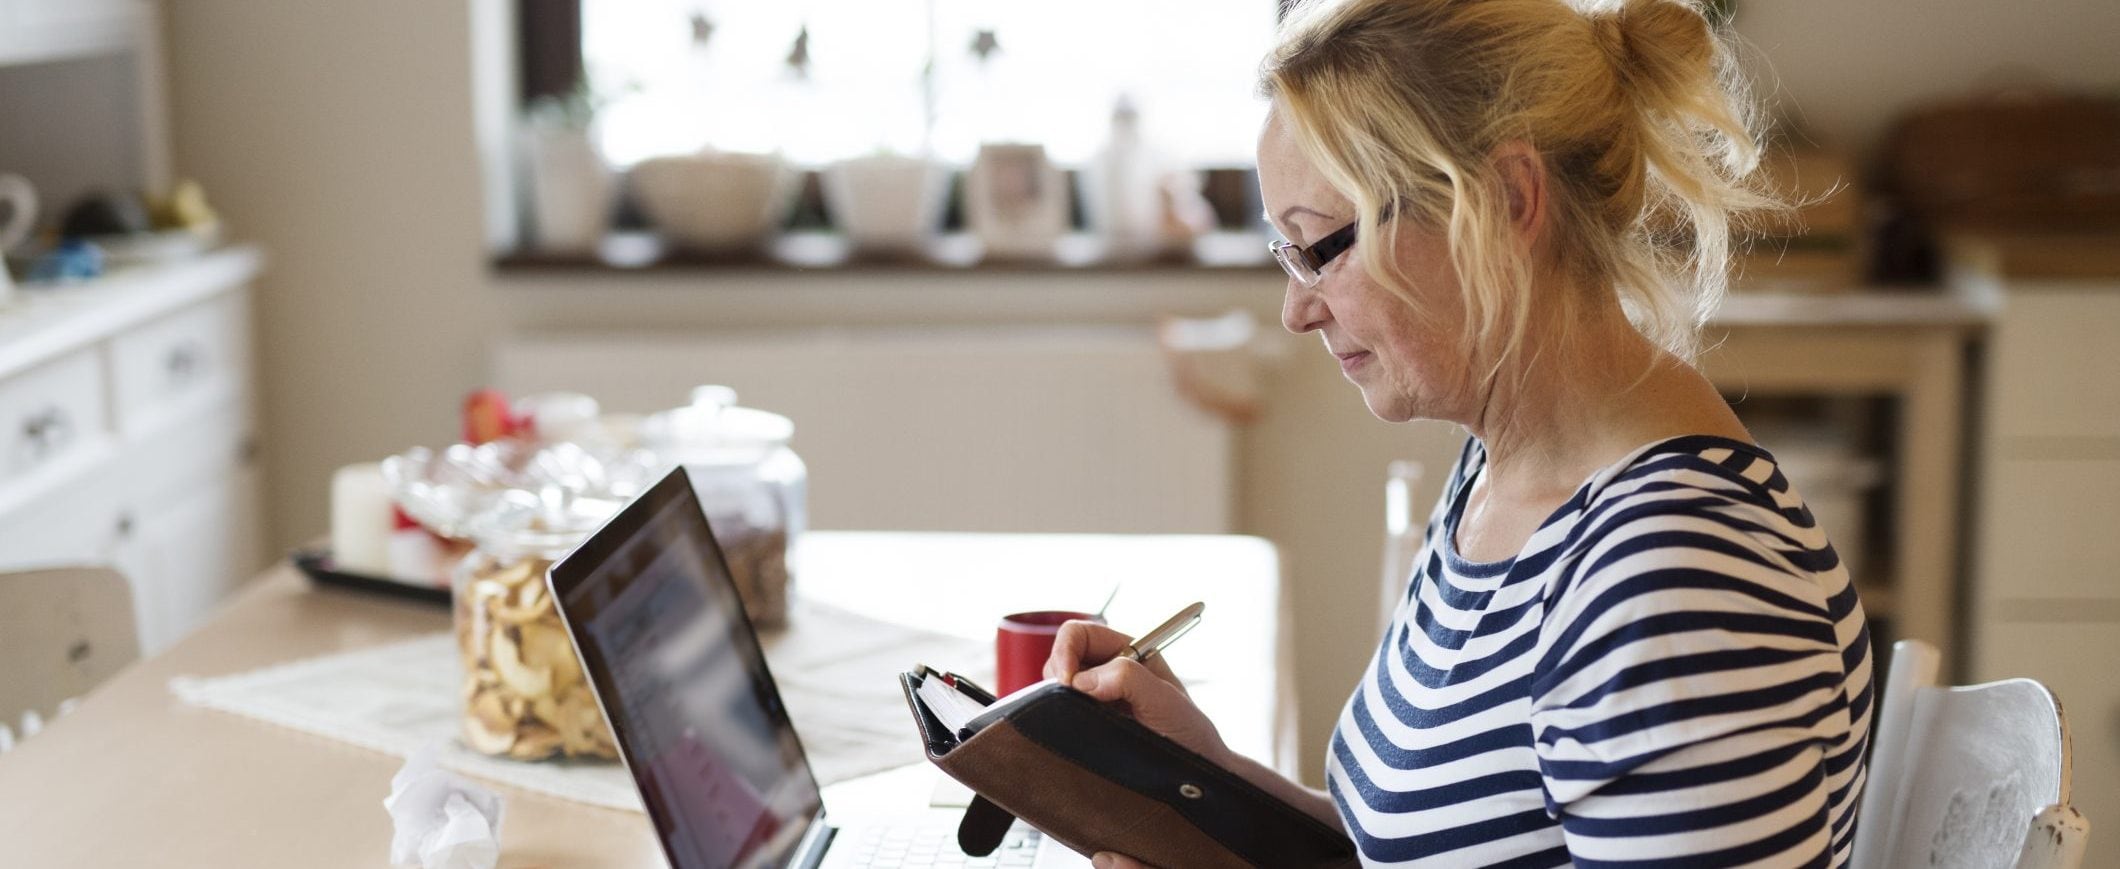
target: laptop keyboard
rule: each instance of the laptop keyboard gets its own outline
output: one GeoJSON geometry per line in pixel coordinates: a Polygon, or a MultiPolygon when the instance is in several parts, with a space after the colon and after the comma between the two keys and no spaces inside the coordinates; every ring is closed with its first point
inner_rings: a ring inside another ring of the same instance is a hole
{"type": "Polygon", "coordinates": [[[893,867],[962,867],[966,869],[985,869],[989,867],[1026,867],[1031,865],[1039,850],[1042,833],[1021,823],[1013,825],[999,847],[986,857],[971,857],[961,852],[956,844],[954,823],[859,826],[841,830],[832,843],[829,865],[878,869],[893,867]]]}

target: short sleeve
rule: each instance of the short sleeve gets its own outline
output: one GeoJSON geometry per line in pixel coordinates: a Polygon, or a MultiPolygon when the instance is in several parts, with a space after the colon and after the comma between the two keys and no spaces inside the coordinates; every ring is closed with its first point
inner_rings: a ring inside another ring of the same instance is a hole
{"type": "Polygon", "coordinates": [[[1533,737],[1549,813],[1561,821],[1572,854],[1581,866],[1655,858],[1707,865],[1824,854],[1828,748],[1851,731],[1842,649],[1819,581],[1755,523],[1759,509],[1704,494],[1591,517],[1582,542],[1549,587],[1531,688],[1533,737]]]}

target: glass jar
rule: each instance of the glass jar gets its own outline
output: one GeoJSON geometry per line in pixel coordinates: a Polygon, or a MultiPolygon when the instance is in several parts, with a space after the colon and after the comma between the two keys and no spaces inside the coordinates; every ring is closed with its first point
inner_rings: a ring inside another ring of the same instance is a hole
{"type": "Polygon", "coordinates": [[[620,499],[573,492],[552,484],[534,493],[520,490],[503,493],[467,525],[477,548],[459,563],[453,579],[454,621],[463,669],[464,735],[466,742],[481,753],[524,760],[541,760],[557,756],[613,759],[617,756],[610,729],[583,674],[571,639],[559,616],[544,579],[546,568],[619,509],[620,499]]]}
{"type": "Polygon", "coordinates": [[[807,521],[807,469],[789,445],[794,426],[787,417],[737,405],[735,391],[723,386],[703,386],[694,391],[692,404],[653,415],[640,424],[641,445],[667,463],[684,465],[693,479],[695,489],[749,617],[756,626],[769,629],[786,624],[789,592],[795,575],[790,554],[807,521]]]}

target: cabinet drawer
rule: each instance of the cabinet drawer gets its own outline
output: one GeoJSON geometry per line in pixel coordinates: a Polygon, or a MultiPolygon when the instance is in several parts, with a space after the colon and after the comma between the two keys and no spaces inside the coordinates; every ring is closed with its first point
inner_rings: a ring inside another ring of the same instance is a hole
{"type": "Polygon", "coordinates": [[[2040,290],[2013,292],[1993,334],[1990,431],[2001,437],[2055,437],[2120,436],[2120,349],[2113,340],[2120,332],[2120,291],[2099,288],[2080,290],[2040,290]]]}
{"type": "MultiPolygon", "coordinates": [[[[1985,625],[1981,632],[1975,678],[1984,681],[2015,677],[2033,677],[2047,686],[2058,698],[2071,732],[2073,804],[2095,823],[2120,817],[2120,680],[2113,679],[2113,662],[2120,659],[2120,622],[2013,622],[1985,625]]],[[[2092,836],[2083,866],[2120,866],[2120,836],[2092,836]]]]}
{"type": "Polygon", "coordinates": [[[171,425],[161,426],[155,436],[129,445],[109,465],[112,473],[127,483],[123,499],[134,509],[151,510],[248,464],[250,430],[240,403],[233,399],[170,417],[171,425]]]}
{"type": "Polygon", "coordinates": [[[1990,601],[2017,598],[2081,598],[2120,599],[2120,490],[2120,460],[2048,460],[2002,459],[1991,462],[1981,510],[1984,515],[1978,582],[1983,598],[1990,601]]]}
{"type": "Polygon", "coordinates": [[[90,474],[73,477],[52,488],[49,494],[0,513],[0,572],[66,564],[90,564],[108,562],[116,546],[130,530],[120,499],[122,488],[104,474],[90,474]]]}
{"type": "Polygon", "coordinates": [[[114,403],[120,428],[135,433],[175,409],[200,400],[200,396],[226,392],[240,381],[241,347],[245,336],[237,297],[224,295],[111,339],[114,403]]]}
{"type": "Polygon", "coordinates": [[[42,468],[57,465],[106,444],[110,437],[104,402],[104,372],[100,359],[91,348],[67,354],[0,382],[0,486],[25,477],[42,468]]]}

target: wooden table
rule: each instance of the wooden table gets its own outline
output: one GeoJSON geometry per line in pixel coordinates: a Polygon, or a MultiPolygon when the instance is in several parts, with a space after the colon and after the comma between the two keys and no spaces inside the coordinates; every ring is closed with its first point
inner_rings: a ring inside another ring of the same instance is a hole
{"type": "MultiPolygon", "coordinates": [[[[448,628],[448,614],[430,605],[311,587],[288,566],[274,567],[202,628],[164,653],[136,664],[84,699],[77,710],[0,759],[0,864],[30,866],[386,866],[392,826],[380,805],[401,758],[179,702],[166,686],[175,675],[211,676],[400,640],[448,628]]],[[[798,594],[870,616],[974,638],[991,636],[995,615],[1017,609],[1094,608],[1115,581],[1124,586],[1108,617],[1115,626],[1139,632],[1193,599],[1207,601],[1206,619],[1169,656],[1234,748],[1293,769],[1288,640],[1278,558],[1272,545],[1254,538],[1203,536],[980,535],[812,532],[797,553],[798,594]]],[[[507,801],[502,867],[662,865],[646,817],[496,785],[507,801]]],[[[923,803],[931,776],[915,769],[826,789],[834,813],[866,810],[884,799],[923,803]]]]}

